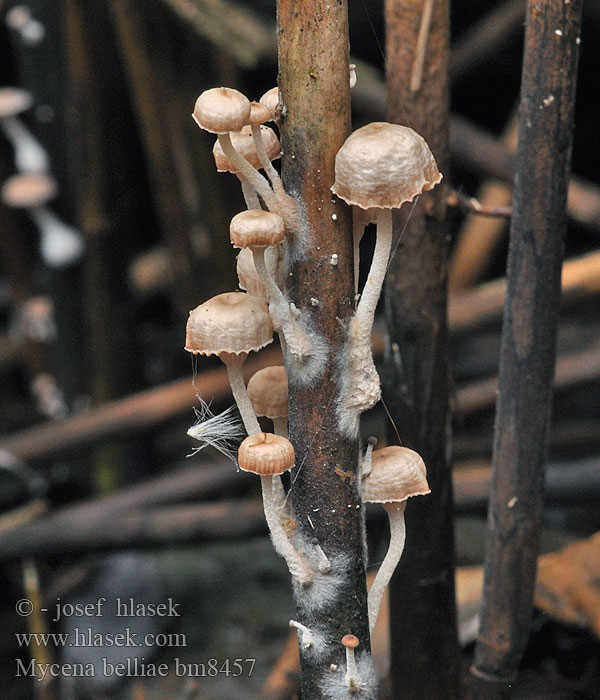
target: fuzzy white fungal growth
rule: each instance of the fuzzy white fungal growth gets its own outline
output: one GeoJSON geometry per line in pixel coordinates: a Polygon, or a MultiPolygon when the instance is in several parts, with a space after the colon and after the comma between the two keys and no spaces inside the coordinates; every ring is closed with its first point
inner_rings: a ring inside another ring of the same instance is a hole
{"type": "Polygon", "coordinates": [[[344,352],[340,359],[340,391],[338,396],[336,409],[338,417],[338,423],[341,433],[349,437],[355,437],[358,433],[360,414],[375,405],[381,397],[379,377],[374,364],[371,348],[371,328],[364,325],[358,316],[354,315],[351,319],[349,325],[348,337],[344,352]]]}
{"type": "Polygon", "coordinates": [[[319,560],[318,569],[323,573],[328,573],[331,569],[331,564],[325,553],[321,547],[317,538],[313,538],[311,542],[317,553],[318,559],[319,560]]]}
{"type": "Polygon", "coordinates": [[[377,696],[377,678],[370,654],[363,652],[355,655],[355,664],[357,675],[360,679],[360,684],[355,678],[355,683],[349,688],[346,682],[347,664],[332,664],[324,673],[319,683],[322,696],[328,700],[374,700],[377,696]]]}
{"type": "Polygon", "coordinates": [[[231,406],[221,413],[216,415],[210,410],[210,406],[197,394],[200,405],[199,409],[195,408],[196,422],[187,432],[189,436],[199,441],[201,445],[193,449],[189,456],[195,455],[209,445],[234,462],[238,446],[245,434],[244,428],[238,419],[235,412],[235,406],[231,406]]]}
{"type": "Polygon", "coordinates": [[[313,547],[305,541],[296,533],[294,540],[296,547],[302,550],[304,558],[308,560],[314,573],[310,586],[302,587],[295,584],[294,589],[295,598],[299,607],[309,615],[313,615],[326,609],[336,601],[347,579],[350,562],[350,555],[344,554],[330,555],[329,559],[331,566],[330,572],[325,573],[318,570],[319,558],[313,547]]]}

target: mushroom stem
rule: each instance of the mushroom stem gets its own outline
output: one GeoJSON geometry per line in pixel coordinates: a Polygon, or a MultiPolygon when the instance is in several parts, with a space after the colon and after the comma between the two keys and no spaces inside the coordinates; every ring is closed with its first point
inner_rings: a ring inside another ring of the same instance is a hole
{"type": "Polygon", "coordinates": [[[227,358],[220,357],[226,363],[229,382],[231,387],[232,393],[237,405],[245,428],[248,435],[260,433],[261,429],[248,395],[242,372],[242,365],[245,358],[245,354],[238,356],[231,354],[227,358]]]}
{"type": "Polygon", "coordinates": [[[375,627],[384,593],[400,559],[404,548],[406,532],[404,516],[406,501],[398,503],[384,503],[383,505],[388,515],[390,527],[390,540],[387,553],[368,592],[368,613],[370,633],[372,633],[375,627]]]}
{"type": "Polygon", "coordinates": [[[231,138],[229,133],[219,133],[218,139],[224,153],[229,160],[263,199],[266,205],[269,210],[278,213],[277,199],[266,179],[242,156],[237,152],[232,143],[231,138]]]}
{"type": "Polygon", "coordinates": [[[240,181],[245,202],[248,209],[261,209],[260,201],[256,192],[244,176],[240,173],[235,173],[240,181]]]}
{"type": "Polygon", "coordinates": [[[6,117],[0,120],[0,125],[6,137],[12,144],[14,151],[14,159],[17,170],[24,173],[35,173],[44,172],[49,170],[49,162],[47,154],[43,148],[19,119],[15,117],[6,117]]]}
{"type": "Polygon", "coordinates": [[[274,431],[275,434],[288,438],[288,416],[281,416],[272,419],[273,423],[274,431]]]}
{"type": "Polygon", "coordinates": [[[364,286],[356,312],[356,316],[361,326],[368,330],[369,336],[372,328],[376,308],[380,295],[389,259],[392,242],[392,209],[377,209],[377,233],[376,244],[368,276],[364,286]]]}
{"type": "Polygon", "coordinates": [[[304,648],[308,648],[314,644],[314,638],[312,633],[310,629],[304,625],[294,620],[289,620],[289,626],[297,629],[300,633],[300,642],[304,648]]]}
{"type": "Polygon", "coordinates": [[[273,492],[273,477],[269,475],[261,475],[261,483],[265,516],[270,532],[275,551],[284,558],[292,577],[297,579],[301,585],[307,585],[312,582],[312,573],[305,561],[292,545],[281,523],[273,492]]]}
{"type": "Polygon", "coordinates": [[[367,448],[361,464],[361,471],[360,473],[361,479],[364,478],[370,474],[372,470],[372,454],[374,447],[377,443],[377,438],[374,436],[369,436],[368,441],[367,448]]]}
{"type": "Polygon", "coordinates": [[[265,262],[265,247],[252,247],[253,258],[256,271],[266,291],[269,302],[269,309],[275,330],[280,331],[283,326],[291,319],[290,305],[269,272],[265,262]]]}
{"type": "Polygon", "coordinates": [[[262,135],[260,125],[251,125],[251,129],[254,143],[259,160],[272,185],[274,191],[277,197],[285,196],[285,192],[279,175],[272,163],[266,152],[262,135]]]}

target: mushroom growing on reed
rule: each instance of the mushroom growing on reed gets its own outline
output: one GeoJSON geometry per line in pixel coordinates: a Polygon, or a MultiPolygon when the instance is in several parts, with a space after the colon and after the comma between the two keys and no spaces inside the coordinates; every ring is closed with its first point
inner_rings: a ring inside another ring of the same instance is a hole
{"type": "Polygon", "coordinates": [[[390,527],[390,543],[385,557],[369,590],[368,597],[368,609],[370,632],[374,629],[385,590],[401,557],[405,541],[405,529],[404,514],[407,498],[430,493],[426,477],[426,467],[420,455],[409,448],[398,446],[391,446],[373,451],[371,471],[361,480],[363,502],[382,504],[388,515],[390,527]]]}
{"type": "MultiPolygon", "coordinates": [[[[376,306],[380,295],[392,245],[392,210],[413,199],[424,191],[432,189],[442,179],[432,154],[424,139],[410,128],[395,124],[375,122],[358,129],[349,136],[336,155],[335,164],[335,181],[330,190],[349,204],[369,211],[365,221],[377,220],[377,238],[371,266],[355,313],[350,322],[344,386],[338,407],[340,427],[344,433],[355,435],[358,429],[358,419],[361,412],[375,405],[380,397],[379,377],[373,363],[371,349],[371,333],[376,306]]],[[[355,246],[360,238],[355,228],[355,246]]],[[[358,228],[365,222],[358,220],[358,228]]]]}
{"type": "Polygon", "coordinates": [[[302,585],[308,585],[312,580],[312,573],[308,564],[294,548],[282,526],[278,510],[278,504],[274,494],[272,482],[274,477],[278,478],[294,465],[295,457],[293,445],[286,438],[269,433],[262,432],[246,437],[238,449],[238,462],[240,469],[254,473],[261,477],[261,483],[265,515],[275,549],[285,560],[291,575],[302,585]]]}
{"type": "Polygon", "coordinates": [[[249,352],[259,350],[273,341],[273,328],[266,304],[260,300],[242,292],[234,292],[217,295],[191,311],[187,322],[185,350],[194,354],[216,355],[226,364],[230,385],[248,435],[262,432],[248,396],[242,373],[242,365],[249,352]]]}

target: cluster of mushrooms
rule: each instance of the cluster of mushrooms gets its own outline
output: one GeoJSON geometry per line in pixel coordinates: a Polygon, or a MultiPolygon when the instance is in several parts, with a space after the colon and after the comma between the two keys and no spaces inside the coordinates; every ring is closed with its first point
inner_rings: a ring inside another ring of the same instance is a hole
{"type": "MultiPolygon", "coordinates": [[[[247,435],[236,454],[240,469],[260,475],[266,517],[275,549],[285,560],[298,590],[310,588],[316,576],[327,576],[332,565],[317,542],[299,542],[293,526],[293,510],[280,476],[295,465],[294,447],[287,438],[288,384],[320,370],[312,360],[327,349],[307,319],[307,311],[295,307],[287,298],[283,284],[288,242],[310,241],[310,233],[305,230],[298,202],[285,191],[272,161],[280,156],[279,140],[274,130],[264,124],[282,114],[277,87],[267,92],[259,102],[251,102],[237,90],[221,87],[204,91],[196,101],[193,117],[200,127],[218,135],[213,152],[218,170],[235,173],[240,180],[248,209],[234,216],[229,227],[232,245],[241,250],[237,260],[240,288],[246,291],[221,294],[191,310],[187,325],[185,350],[195,354],[216,355],[226,364],[231,387],[247,435]],[[257,351],[273,341],[274,332],[278,333],[286,364],[259,370],[245,387],[241,367],[249,352],[257,351]],[[273,420],[273,433],[263,431],[256,416],[265,416],[273,420]]],[[[392,246],[392,210],[435,186],[442,178],[426,142],[411,129],[394,124],[372,123],[353,132],[337,154],[332,192],[352,206],[354,215],[355,281],[358,277],[358,245],[367,223],[377,223],[377,240],[369,274],[349,324],[346,348],[340,365],[341,391],[336,404],[340,434],[355,437],[358,433],[360,414],[380,400],[379,380],[371,352],[371,330],[392,246]]],[[[382,504],[388,513],[391,533],[389,550],[368,593],[369,630],[374,629],[383,594],[402,553],[405,538],[404,511],[408,497],[429,493],[424,462],[416,452],[399,445],[373,450],[375,440],[371,438],[360,466],[362,501],[382,504]]],[[[348,656],[344,684],[349,689],[359,689],[361,681],[352,654],[359,640],[348,634],[343,640],[348,656]]],[[[313,644],[312,632],[293,620],[305,648],[313,644]]],[[[202,442],[209,431],[202,422],[188,432],[202,442]]]]}

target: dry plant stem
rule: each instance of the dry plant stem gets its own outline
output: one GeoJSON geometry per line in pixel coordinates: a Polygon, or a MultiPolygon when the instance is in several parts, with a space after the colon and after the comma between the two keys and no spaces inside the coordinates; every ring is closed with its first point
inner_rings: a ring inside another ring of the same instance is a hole
{"type": "Polygon", "coordinates": [[[248,209],[261,209],[260,201],[259,201],[257,193],[244,176],[237,172],[236,174],[241,184],[242,191],[246,205],[248,209]]]}
{"type": "Polygon", "coordinates": [[[224,153],[231,163],[236,167],[239,172],[256,191],[263,200],[269,210],[278,213],[279,209],[277,205],[277,200],[267,180],[242,156],[237,152],[232,143],[229,132],[224,134],[218,134],[218,139],[224,153]]]}
{"type": "Polygon", "coordinates": [[[423,70],[425,59],[433,8],[435,0],[424,0],[420,26],[410,82],[410,89],[414,92],[420,90],[423,76],[423,70]]]}
{"type": "Polygon", "coordinates": [[[389,518],[390,538],[388,549],[385,557],[378,570],[375,578],[368,592],[368,611],[370,632],[372,633],[375,627],[384,593],[402,555],[405,543],[406,533],[404,514],[407,502],[383,504],[389,518]]]}
{"type": "MultiPolygon", "coordinates": [[[[319,629],[327,638],[339,640],[351,630],[361,641],[363,654],[369,651],[369,640],[360,504],[357,486],[358,441],[341,436],[333,401],[341,387],[335,359],[344,351],[345,334],[340,322],[347,322],[353,310],[352,237],[350,209],[338,201],[332,202],[330,188],[334,180],[334,158],[350,131],[348,64],[347,2],[278,0],[279,85],[285,113],[281,126],[283,152],[282,175],[286,190],[299,200],[308,241],[303,256],[297,255],[296,238],[290,239],[291,277],[290,299],[308,318],[327,345],[327,358],[322,372],[308,385],[296,382],[289,372],[290,401],[289,431],[296,453],[296,467],[293,474],[292,499],[299,534],[309,543],[315,536],[332,563],[331,580],[338,581],[325,612],[307,606],[299,596],[295,618],[310,629],[319,629]],[[334,469],[341,464],[350,478],[341,479],[334,469]],[[347,569],[334,569],[341,556],[347,563],[347,569]],[[338,266],[328,264],[334,252],[338,257],[338,266]],[[311,305],[311,298],[319,299],[318,305],[311,305]]],[[[320,682],[331,675],[330,664],[343,668],[345,658],[343,646],[335,643],[317,655],[300,648],[302,696],[304,700],[330,700],[320,682]]]]}
{"type": "MultiPolygon", "coordinates": [[[[390,348],[398,348],[385,356],[382,377],[384,399],[406,446],[416,450],[424,458],[431,495],[410,505],[402,570],[390,583],[391,670],[394,696],[406,700],[429,698],[453,700],[460,696],[460,652],[456,632],[452,488],[448,444],[450,418],[448,379],[449,372],[448,339],[446,316],[447,230],[445,207],[446,192],[443,183],[431,192],[422,194],[414,208],[406,206],[393,219],[403,233],[386,277],[386,310],[390,348]],[[431,625],[431,611],[436,610],[436,625],[431,625]]],[[[448,113],[449,1],[438,0],[434,3],[421,88],[417,93],[409,90],[410,73],[423,10],[423,0],[386,0],[386,39],[388,74],[394,78],[388,82],[389,119],[402,124],[406,122],[426,139],[443,174],[448,170],[448,113]]],[[[390,438],[398,439],[390,429],[390,438]]]]}
{"type": "Polygon", "coordinates": [[[270,181],[276,195],[277,197],[286,196],[280,177],[273,165],[266,152],[261,132],[260,125],[252,125],[251,128],[254,144],[261,164],[270,181]]]}
{"type": "Polygon", "coordinates": [[[275,492],[273,481],[281,478],[277,476],[261,476],[261,483],[265,516],[276,552],[285,559],[290,574],[298,583],[304,586],[310,583],[312,579],[312,573],[307,563],[296,550],[291,543],[281,523],[278,505],[274,498],[275,492]]]}
{"type": "Polygon", "coordinates": [[[248,435],[262,432],[248,395],[242,372],[242,365],[246,355],[238,356],[231,354],[224,361],[227,367],[227,373],[233,396],[238,407],[246,431],[248,435]]]}
{"type": "Polygon", "coordinates": [[[492,493],[489,508],[483,604],[473,667],[472,698],[507,698],[528,638],[541,524],[544,474],[552,392],[567,198],[582,1],[558,4],[549,0],[528,2],[520,107],[516,173],[507,272],[507,292],[504,310],[497,410],[494,437],[492,493]]]}

